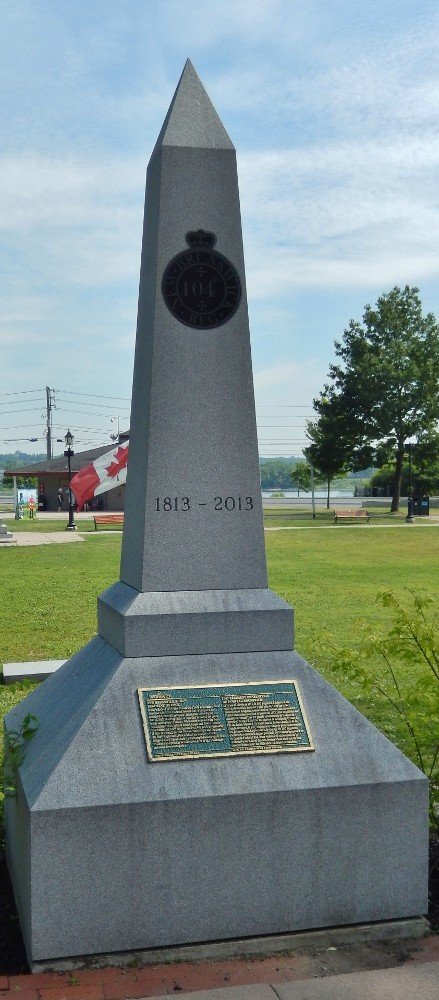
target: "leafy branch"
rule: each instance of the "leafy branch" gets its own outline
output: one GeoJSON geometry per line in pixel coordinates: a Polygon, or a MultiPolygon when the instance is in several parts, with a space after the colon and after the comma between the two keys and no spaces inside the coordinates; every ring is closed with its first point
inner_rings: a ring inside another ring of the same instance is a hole
{"type": "MultiPolygon", "coordinates": [[[[357,648],[338,648],[332,645],[334,670],[353,683],[369,704],[369,714],[374,716],[377,704],[386,702],[402,726],[391,737],[428,778],[430,783],[429,801],[430,825],[439,832],[439,619],[432,596],[413,592],[406,587],[407,600],[401,600],[391,592],[381,592],[376,599],[392,615],[390,626],[366,625],[361,628],[361,637],[357,648]],[[375,663],[378,655],[385,667],[381,675],[377,675],[375,663]]],[[[385,727],[390,735],[391,724],[385,727]]]]}
{"type": "Polygon", "coordinates": [[[6,797],[10,797],[16,795],[16,789],[18,769],[23,764],[29,742],[34,736],[39,726],[39,722],[35,715],[28,713],[24,718],[19,729],[5,729],[4,764],[4,791],[0,793],[0,801],[6,797]]]}

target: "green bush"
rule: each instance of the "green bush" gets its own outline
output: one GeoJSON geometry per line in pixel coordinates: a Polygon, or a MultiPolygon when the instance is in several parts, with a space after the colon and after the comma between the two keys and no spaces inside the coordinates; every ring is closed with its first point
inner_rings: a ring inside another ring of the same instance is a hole
{"type": "Polygon", "coordinates": [[[434,600],[431,596],[406,589],[404,599],[398,599],[391,591],[380,593],[376,599],[390,615],[390,620],[381,625],[369,624],[363,626],[359,643],[356,647],[332,648],[333,661],[332,669],[350,680],[362,694],[368,709],[367,713],[387,734],[430,780],[430,825],[439,833],[439,643],[438,634],[439,616],[434,600]],[[380,718],[383,701],[391,710],[384,721],[380,718]],[[376,670],[376,656],[380,658],[383,668],[382,672],[376,670]]]}

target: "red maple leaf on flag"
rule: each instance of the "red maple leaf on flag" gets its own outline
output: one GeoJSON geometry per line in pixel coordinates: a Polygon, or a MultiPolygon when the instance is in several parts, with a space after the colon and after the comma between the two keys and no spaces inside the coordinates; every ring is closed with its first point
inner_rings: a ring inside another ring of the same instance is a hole
{"type": "Polygon", "coordinates": [[[114,455],[111,463],[105,470],[109,478],[115,478],[121,470],[127,466],[128,454],[128,448],[118,447],[117,451],[114,455]]]}

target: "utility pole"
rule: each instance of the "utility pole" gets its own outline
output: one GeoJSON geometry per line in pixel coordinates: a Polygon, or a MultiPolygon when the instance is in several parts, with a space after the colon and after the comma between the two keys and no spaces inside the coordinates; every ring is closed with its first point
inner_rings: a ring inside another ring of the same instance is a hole
{"type": "Polygon", "coordinates": [[[53,395],[52,390],[46,385],[46,435],[47,457],[48,461],[53,457],[52,440],[52,419],[53,395]]]}

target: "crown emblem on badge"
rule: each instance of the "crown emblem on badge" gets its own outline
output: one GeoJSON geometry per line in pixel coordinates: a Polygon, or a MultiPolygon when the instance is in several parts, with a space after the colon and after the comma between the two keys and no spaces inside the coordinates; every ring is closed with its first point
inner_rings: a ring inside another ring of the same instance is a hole
{"type": "Polygon", "coordinates": [[[188,232],[185,237],[186,241],[191,248],[196,249],[212,249],[216,242],[216,237],[214,233],[205,231],[201,229],[188,232]]]}

